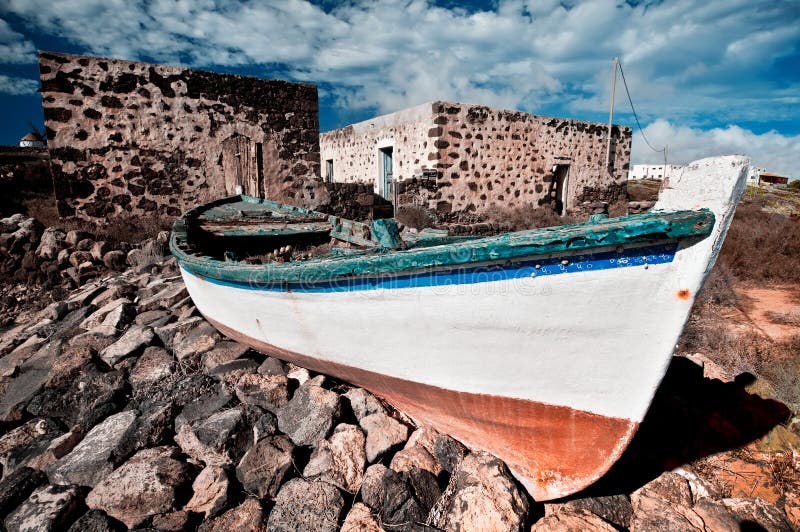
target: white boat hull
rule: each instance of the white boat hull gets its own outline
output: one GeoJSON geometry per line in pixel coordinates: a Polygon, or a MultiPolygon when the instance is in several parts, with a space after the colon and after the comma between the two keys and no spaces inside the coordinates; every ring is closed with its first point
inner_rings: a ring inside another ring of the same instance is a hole
{"type": "MultiPolygon", "coordinates": [[[[539,263],[504,265],[495,273],[455,272],[451,282],[395,279],[355,282],[352,286],[286,291],[272,287],[237,285],[201,277],[181,268],[186,285],[198,309],[224,333],[263,351],[358,384],[386,398],[419,421],[430,423],[474,448],[487,450],[504,460],[536,500],[548,500],[575,492],[599,478],[619,457],[642,420],[663,377],[697,292],[715,257],[736,202],[735,183],[728,183],[728,200],[717,206],[717,228],[704,240],[618,250],[598,250],[589,255],[536,258],[539,263]]],[[[664,209],[671,208],[668,192],[664,209]]]]}

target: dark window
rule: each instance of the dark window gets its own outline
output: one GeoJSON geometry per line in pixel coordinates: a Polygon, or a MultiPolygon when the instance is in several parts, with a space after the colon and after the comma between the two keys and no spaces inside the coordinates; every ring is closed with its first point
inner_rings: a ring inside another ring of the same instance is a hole
{"type": "Polygon", "coordinates": [[[330,159],[326,160],[326,178],[327,182],[333,182],[334,180],[334,172],[333,159],[330,159]]]}

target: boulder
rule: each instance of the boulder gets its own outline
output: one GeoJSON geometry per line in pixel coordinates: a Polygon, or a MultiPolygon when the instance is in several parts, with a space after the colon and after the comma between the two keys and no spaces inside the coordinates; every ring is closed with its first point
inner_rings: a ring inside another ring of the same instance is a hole
{"type": "Polygon", "coordinates": [[[74,522],[66,532],[114,532],[117,528],[107,516],[102,512],[95,510],[89,510],[74,522]]]}
{"type": "Polygon", "coordinates": [[[58,425],[49,419],[36,418],[0,436],[0,463],[4,476],[27,464],[33,459],[45,451],[51,440],[61,434],[58,425]]]}
{"type": "Polygon", "coordinates": [[[271,357],[267,357],[258,368],[257,373],[264,375],[285,375],[286,371],[281,361],[275,358],[271,357]]]}
{"type": "Polygon", "coordinates": [[[204,514],[206,519],[212,517],[220,512],[227,505],[229,483],[226,471],[222,468],[218,466],[206,466],[195,479],[192,485],[193,495],[191,499],[184,508],[184,510],[204,514]]]}
{"type": "Polygon", "coordinates": [[[630,499],[627,495],[619,494],[615,495],[573,499],[563,503],[544,503],[545,516],[561,513],[575,514],[585,510],[609,523],[622,529],[630,529],[633,510],[630,499]]]}
{"type": "Polygon", "coordinates": [[[138,359],[129,374],[129,381],[134,388],[137,388],[148,385],[170,376],[173,372],[175,361],[172,355],[163,348],[156,346],[146,347],[143,353],[138,359]]]}
{"type": "Polygon", "coordinates": [[[395,446],[399,445],[406,441],[408,433],[408,428],[398,421],[384,413],[376,413],[365,416],[359,420],[359,424],[367,433],[365,450],[367,461],[371,463],[395,446]]]}
{"type": "Polygon", "coordinates": [[[234,341],[225,340],[217,343],[213,349],[205,353],[203,357],[203,364],[206,371],[212,370],[218,366],[235,360],[240,358],[249,351],[249,347],[234,341]]]}
{"type": "Polygon", "coordinates": [[[785,513],[772,504],[760,498],[726,498],[721,501],[739,520],[740,526],[745,524],[750,525],[754,523],[761,529],[766,530],[791,530],[792,526],[785,513]]]}
{"type": "Polygon", "coordinates": [[[115,271],[123,271],[126,265],[126,254],[120,250],[109,250],[102,257],[102,261],[106,268],[115,271]]]}
{"type": "Polygon", "coordinates": [[[236,476],[246,490],[259,498],[274,498],[287,473],[292,466],[294,446],[287,437],[280,435],[260,439],[247,451],[236,469],[236,476]]]}
{"type": "Polygon", "coordinates": [[[77,376],[56,387],[47,388],[37,395],[27,406],[27,411],[36,416],[51,417],[59,420],[67,427],[79,426],[88,429],[107,416],[119,410],[125,390],[125,382],[122,373],[118,371],[102,372],[92,363],[83,367],[77,376]]]}
{"type": "Polygon", "coordinates": [[[71,230],[66,233],[65,240],[68,245],[73,246],[77,246],[78,242],[87,239],[91,239],[93,235],[85,231],[77,230],[71,230]]]}
{"type": "Polygon", "coordinates": [[[177,532],[182,532],[191,529],[192,514],[190,512],[183,510],[179,510],[153,516],[152,521],[152,527],[160,531],[177,532]]]}
{"type": "Polygon", "coordinates": [[[207,418],[191,423],[185,423],[180,426],[175,437],[175,441],[187,455],[207,465],[228,466],[238,463],[250,442],[250,434],[244,418],[242,408],[238,407],[225,410],[213,414],[207,418]]]}
{"type": "Polygon", "coordinates": [[[294,478],[285,484],[280,490],[276,498],[275,504],[269,516],[267,526],[269,530],[277,532],[303,530],[327,531],[334,532],[338,530],[338,521],[344,506],[344,500],[338,489],[329,483],[322,481],[310,481],[300,478],[294,478]]]}
{"type": "Polygon", "coordinates": [[[211,520],[205,522],[198,528],[198,532],[228,532],[235,531],[266,532],[267,528],[265,520],[266,514],[259,501],[253,498],[248,498],[240,505],[211,520]]]}
{"type": "Polygon", "coordinates": [[[434,444],[434,455],[442,469],[450,473],[456,470],[460,462],[468,453],[467,448],[461,443],[449,436],[442,434],[436,436],[434,444]]]}
{"type": "Polygon", "coordinates": [[[373,414],[386,413],[386,410],[377,398],[362,388],[353,388],[343,395],[359,422],[365,417],[373,414]]]}
{"type": "Polygon", "coordinates": [[[211,350],[216,344],[220,337],[219,334],[213,326],[207,322],[203,321],[185,332],[179,330],[174,336],[171,347],[178,361],[193,355],[199,355],[211,350]]]}
{"type": "MultiPolygon", "coordinates": [[[[383,498],[381,511],[382,523],[388,528],[396,528],[409,523],[424,523],[428,517],[432,508],[441,495],[436,477],[429,472],[421,469],[415,468],[405,472],[397,473],[390,469],[384,472],[382,479],[382,486],[383,498]]],[[[490,527],[483,525],[477,528],[490,529],[490,527]]]]}
{"type": "Polygon", "coordinates": [[[134,325],[114,343],[104,349],[99,353],[99,357],[110,366],[114,366],[118,362],[124,358],[138,353],[153,343],[155,336],[153,329],[147,326],[134,325]]]}
{"type": "Polygon", "coordinates": [[[378,463],[369,466],[364,473],[363,479],[360,490],[361,495],[363,502],[374,511],[378,512],[382,509],[384,497],[383,486],[383,477],[389,469],[382,464],[378,463]]]}
{"type": "Polygon", "coordinates": [[[81,328],[89,330],[97,327],[102,324],[110,312],[127,304],[124,314],[130,318],[126,324],[133,320],[136,314],[136,310],[131,300],[126,297],[121,297],[112,300],[106,303],[101,307],[96,310],[80,323],[81,328]]]}
{"type": "Polygon", "coordinates": [[[132,410],[113,415],[91,429],[80,443],[69,453],[45,469],[52,484],[66,485],[95,486],[111,472],[118,461],[125,458],[116,456],[115,452],[136,420],[137,412],[132,410]]]}
{"type": "Polygon", "coordinates": [[[224,383],[227,387],[234,388],[242,376],[250,374],[255,374],[258,366],[256,361],[249,359],[238,359],[230,362],[218,365],[213,369],[207,372],[209,376],[219,380],[224,383]]]}
{"type": "Polygon", "coordinates": [[[67,235],[61,229],[54,227],[47,227],[44,231],[36,251],[36,255],[47,260],[52,260],[57,258],[58,254],[66,245],[65,239],[67,235]]]}
{"type": "Polygon", "coordinates": [[[176,282],[166,286],[162,291],[140,300],[138,304],[138,310],[141,312],[159,309],[167,309],[171,307],[175,304],[188,297],[188,293],[185,286],[182,282],[176,282]]]}
{"type": "Polygon", "coordinates": [[[27,466],[40,471],[44,471],[48,466],[72,451],[84,436],[83,432],[79,430],[72,430],[51,440],[43,452],[29,461],[27,466]]]}
{"type": "Polygon", "coordinates": [[[174,315],[165,310],[153,310],[139,313],[134,320],[134,323],[144,325],[148,325],[152,327],[156,330],[175,321],[174,315]]]}
{"type": "Polygon", "coordinates": [[[325,438],[331,429],[335,418],[339,413],[339,396],[333,392],[312,384],[308,384],[300,387],[289,402],[279,408],[276,413],[280,430],[289,436],[296,445],[314,446],[325,438]]]}
{"type": "Polygon", "coordinates": [[[448,530],[470,530],[479,528],[488,529],[519,530],[524,526],[529,512],[528,498],[520,490],[503,462],[489,454],[480,452],[470,454],[461,461],[458,468],[452,476],[446,490],[431,512],[428,521],[429,525],[448,530]]]}
{"type": "Polygon", "coordinates": [[[5,471],[0,484],[0,515],[6,515],[20,503],[31,495],[32,491],[42,484],[46,483],[46,476],[41,472],[28,467],[21,467],[11,472],[5,471]]]}
{"type": "Polygon", "coordinates": [[[202,317],[194,316],[158,327],[154,327],[154,331],[166,348],[171,350],[176,335],[180,332],[184,333],[192,328],[205,321],[202,317]]]}
{"type": "Polygon", "coordinates": [[[221,384],[216,384],[213,389],[204,393],[185,405],[175,421],[176,432],[184,423],[191,423],[206,418],[222,409],[230,403],[233,397],[221,384]]]}
{"type": "Polygon", "coordinates": [[[15,510],[6,517],[4,524],[8,532],[59,530],[64,529],[79,510],[80,500],[78,489],[73,486],[66,487],[49,485],[37,489],[15,510]]]}
{"type": "Polygon", "coordinates": [[[140,451],[94,487],[85,500],[89,508],[101,510],[131,528],[138,526],[150,516],[168,512],[174,508],[177,493],[189,482],[190,476],[188,465],[175,459],[178,450],[173,447],[158,447],[140,451]]]}
{"type": "Polygon", "coordinates": [[[564,508],[563,510],[545,517],[536,522],[531,528],[531,532],[566,532],[588,530],[604,532],[615,532],[617,529],[605,521],[600,517],[585,509],[564,508]]]}
{"type": "Polygon", "coordinates": [[[266,410],[274,413],[289,400],[288,381],[286,377],[282,375],[273,376],[254,373],[241,375],[235,387],[235,392],[237,396],[242,403],[258,406],[266,410]]]}
{"type": "Polygon", "coordinates": [[[287,364],[287,369],[286,374],[288,378],[296,380],[301,386],[305,384],[311,377],[310,372],[305,368],[299,367],[292,364],[287,364]]]}
{"type": "Polygon", "coordinates": [[[382,532],[382,529],[377,519],[366,505],[362,503],[355,503],[348,513],[341,528],[341,532],[382,532]]]}
{"type": "Polygon", "coordinates": [[[441,473],[441,466],[433,455],[421,445],[407,445],[404,448],[396,453],[393,457],[390,464],[390,468],[398,472],[409,471],[416,468],[425,470],[430,472],[436,476],[441,473]]]}
{"type": "Polygon", "coordinates": [[[312,454],[303,472],[306,478],[318,477],[331,483],[350,493],[356,493],[362,484],[364,469],[366,463],[365,440],[364,434],[357,426],[348,424],[339,424],[329,438],[320,442],[312,454]]]}

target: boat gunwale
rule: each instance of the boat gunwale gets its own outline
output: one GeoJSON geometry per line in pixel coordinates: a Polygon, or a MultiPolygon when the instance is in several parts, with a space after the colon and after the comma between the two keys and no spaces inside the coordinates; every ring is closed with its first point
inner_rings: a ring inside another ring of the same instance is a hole
{"type": "Polygon", "coordinates": [[[343,280],[357,277],[395,275],[429,271],[433,269],[518,260],[562,253],[570,255],[583,252],[592,252],[608,247],[660,242],[707,236],[711,233],[716,218],[709,209],[688,210],[669,212],[653,212],[552,227],[532,229],[450,243],[398,250],[370,249],[364,254],[319,257],[296,262],[262,264],[258,265],[225,261],[206,256],[198,256],[187,251],[189,224],[204,211],[217,206],[240,201],[256,203],[260,201],[274,208],[285,208],[287,212],[317,213],[304,208],[280,205],[274,202],[241,196],[233,196],[210,202],[187,211],[175,221],[170,238],[170,249],[182,267],[199,276],[240,283],[302,283],[343,280]]]}

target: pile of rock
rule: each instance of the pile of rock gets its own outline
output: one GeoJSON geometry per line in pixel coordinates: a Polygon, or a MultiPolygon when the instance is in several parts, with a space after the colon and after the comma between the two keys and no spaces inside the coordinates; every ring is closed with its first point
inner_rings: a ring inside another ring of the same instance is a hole
{"type": "Polygon", "coordinates": [[[0,274],[3,291],[0,307],[6,316],[13,316],[18,296],[30,291],[31,287],[40,287],[46,290],[58,287],[75,288],[110,271],[121,271],[129,266],[139,267],[161,261],[168,255],[168,232],[162,232],[156,238],[147,240],[136,246],[124,242],[113,245],[86,231],[76,230],[65,231],[56,227],[45,228],[37,219],[18,214],[0,220],[0,274]]]}
{"type": "MultiPolygon", "coordinates": [[[[776,504],[716,487],[691,468],[665,473],[629,494],[580,498],[541,505],[531,501],[500,460],[486,453],[470,452],[454,439],[413,423],[367,392],[261,354],[224,338],[198,314],[183,284],[173,258],[92,279],[42,310],[26,310],[0,338],[0,514],[5,530],[112,530],[128,528],[167,530],[405,530],[429,527],[450,530],[499,530],[652,529],[711,530],[756,524],[770,530],[786,530],[798,524],[797,501],[788,490],[776,504]]],[[[783,465],[800,472],[800,459],[783,465]]]]}
{"type": "Polygon", "coordinates": [[[0,510],[7,530],[68,528],[75,530],[150,527],[169,531],[197,527],[203,530],[246,529],[402,529],[424,524],[446,528],[486,526],[505,529],[522,529],[530,514],[530,502],[501,461],[489,455],[469,452],[454,439],[415,425],[367,392],[249,350],[246,346],[224,339],[195,311],[172,258],[154,266],[135,268],[86,283],[61,302],[21,315],[0,342],[0,510]]]}

